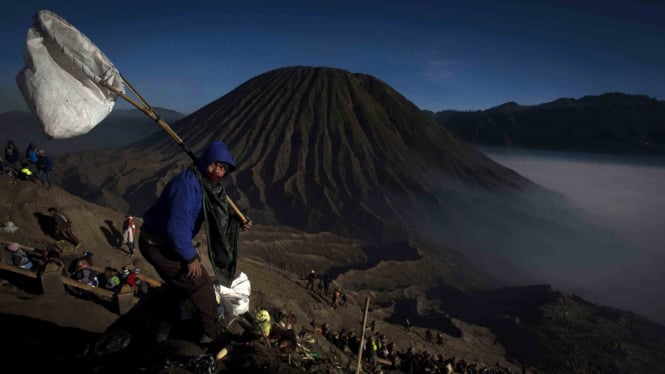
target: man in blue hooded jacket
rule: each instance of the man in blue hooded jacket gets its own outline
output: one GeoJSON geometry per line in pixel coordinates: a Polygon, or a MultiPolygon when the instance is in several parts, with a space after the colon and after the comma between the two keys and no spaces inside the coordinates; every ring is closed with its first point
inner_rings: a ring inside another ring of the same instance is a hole
{"type": "MultiPolygon", "coordinates": [[[[224,177],[234,171],[236,167],[225,144],[220,141],[213,141],[205,150],[195,164],[174,177],[165,187],[157,201],[148,210],[144,215],[144,221],[139,238],[139,249],[146,260],[153,265],[160,276],[175,293],[175,306],[188,298],[200,315],[203,332],[201,343],[208,343],[217,338],[219,332],[217,325],[219,315],[213,284],[217,281],[228,287],[235,275],[238,230],[251,228],[251,219],[243,224],[228,206],[225,191],[221,182],[224,177]],[[194,247],[192,240],[203,225],[205,228],[215,277],[211,277],[201,264],[199,251],[194,247]]],[[[157,340],[166,339],[163,333],[157,340]]]]}

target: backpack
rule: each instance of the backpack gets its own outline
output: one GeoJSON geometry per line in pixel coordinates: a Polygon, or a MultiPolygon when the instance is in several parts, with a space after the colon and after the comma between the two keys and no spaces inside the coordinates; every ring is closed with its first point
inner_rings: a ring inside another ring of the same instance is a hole
{"type": "Polygon", "coordinates": [[[30,261],[28,256],[26,252],[21,249],[17,249],[12,255],[12,262],[15,266],[19,266],[19,267],[27,265],[30,261]]]}
{"type": "Polygon", "coordinates": [[[63,213],[58,212],[54,214],[54,219],[58,225],[60,225],[65,226],[69,224],[69,220],[68,219],[63,213]]]}
{"type": "Polygon", "coordinates": [[[84,268],[80,270],[76,276],[77,279],[83,283],[95,287],[99,285],[97,274],[95,270],[91,268],[84,268]]]}

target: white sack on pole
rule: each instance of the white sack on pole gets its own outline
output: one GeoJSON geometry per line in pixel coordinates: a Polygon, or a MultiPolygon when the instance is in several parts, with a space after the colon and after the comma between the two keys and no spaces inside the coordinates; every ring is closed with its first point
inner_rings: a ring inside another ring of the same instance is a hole
{"type": "Polygon", "coordinates": [[[25,66],[17,75],[17,83],[30,109],[39,119],[46,134],[55,139],[69,138],[87,133],[106,117],[112,110],[117,96],[97,82],[102,81],[124,93],[123,81],[118,71],[100,49],[73,26],[57,15],[47,10],[39,10],[36,15],[33,26],[28,30],[24,55],[25,66]]]}

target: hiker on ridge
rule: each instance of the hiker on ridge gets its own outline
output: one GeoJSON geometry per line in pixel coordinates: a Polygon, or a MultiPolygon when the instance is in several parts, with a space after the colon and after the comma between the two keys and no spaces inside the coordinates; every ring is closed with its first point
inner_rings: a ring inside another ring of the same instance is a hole
{"type": "Polygon", "coordinates": [[[38,151],[37,168],[37,175],[41,181],[43,186],[47,186],[47,189],[50,189],[52,185],[50,177],[50,174],[53,169],[53,164],[50,158],[46,155],[45,150],[41,149],[38,151]]]}
{"type": "Polygon", "coordinates": [[[324,296],[326,296],[327,297],[329,293],[329,287],[332,280],[329,275],[326,274],[322,279],[322,281],[321,279],[324,296]]]}
{"type": "Polygon", "coordinates": [[[5,157],[4,161],[9,168],[17,169],[19,158],[19,152],[13,140],[9,140],[5,148],[5,157]]]}
{"type": "Polygon", "coordinates": [[[312,271],[306,276],[307,283],[305,288],[307,289],[305,290],[314,290],[314,279],[316,279],[316,274],[314,270],[310,270],[312,271]]]}
{"type": "Polygon", "coordinates": [[[332,299],[331,304],[332,308],[336,310],[338,306],[338,303],[341,292],[337,287],[332,294],[332,299]]]}
{"type": "MultiPolygon", "coordinates": [[[[237,237],[239,229],[249,229],[252,225],[251,219],[240,227],[240,220],[232,212],[226,200],[226,193],[221,183],[223,178],[234,171],[236,167],[225,144],[220,141],[213,141],[206,149],[194,165],[172,178],[165,187],[158,199],[143,216],[144,221],[139,238],[139,249],[146,260],[155,267],[157,273],[176,294],[169,301],[169,310],[163,310],[165,319],[168,312],[178,315],[180,302],[188,298],[200,315],[203,332],[199,343],[206,344],[212,342],[220,335],[217,323],[220,318],[213,286],[216,280],[228,287],[234,277],[236,262],[236,249],[233,243],[237,243],[237,237]],[[199,231],[201,226],[205,227],[209,245],[216,277],[211,277],[201,263],[201,256],[191,241],[199,231]]],[[[157,340],[167,340],[170,326],[165,326],[166,320],[162,323],[157,340]]]]}
{"type": "Polygon", "coordinates": [[[136,226],[132,216],[128,215],[126,220],[123,223],[123,244],[127,244],[128,248],[128,253],[129,257],[134,257],[134,247],[135,249],[134,243],[136,231],[136,226]]]}
{"type": "Polygon", "coordinates": [[[427,328],[426,332],[425,333],[425,340],[429,343],[431,343],[432,342],[433,334],[430,328],[427,328]]]}
{"type": "Polygon", "coordinates": [[[37,163],[38,159],[38,155],[37,150],[38,152],[37,146],[32,142],[30,142],[26,150],[25,155],[26,160],[31,164],[35,165],[37,163]]]}

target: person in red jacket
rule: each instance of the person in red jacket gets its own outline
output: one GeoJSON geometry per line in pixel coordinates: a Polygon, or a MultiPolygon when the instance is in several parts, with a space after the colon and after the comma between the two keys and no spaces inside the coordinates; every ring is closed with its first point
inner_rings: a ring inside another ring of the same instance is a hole
{"type": "Polygon", "coordinates": [[[130,257],[134,257],[134,247],[135,249],[134,241],[136,234],[136,226],[131,215],[128,215],[123,223],[123,244],[127,244],[128,248],[128,253],[130,257]]]}

